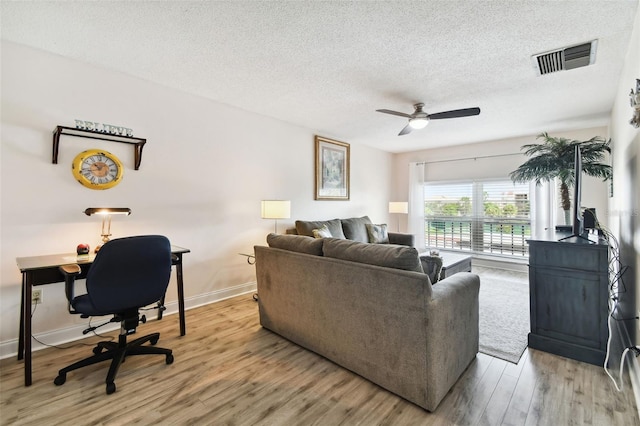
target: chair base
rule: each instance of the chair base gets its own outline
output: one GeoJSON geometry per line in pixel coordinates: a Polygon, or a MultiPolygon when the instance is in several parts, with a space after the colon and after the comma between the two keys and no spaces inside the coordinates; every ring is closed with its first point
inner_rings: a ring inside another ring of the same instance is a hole
{"type": "Polygon", "coordinates": [[[130,342],[126,342],[126,335],[120,334],[117,343],[108,341],[99,342],[93,350],[94,355],[90,357],[74,363],[60,370],[53,383],[59,386],[65,383],[67,373],[74,370],[108,360],[112,360],[106,379],[106,393],[109,394],[116,392],[116,387],[114,381],[121,364],[123,363],[126,357],[134,355],[147,355],[151,354],[164,355],[166,364],[172,364],[174,360],[172,350],[150,346],[141,346],[148,341],[151,345],[155,345],[159,339],[160,333],[155,333],[136,339],[130,342]]]}

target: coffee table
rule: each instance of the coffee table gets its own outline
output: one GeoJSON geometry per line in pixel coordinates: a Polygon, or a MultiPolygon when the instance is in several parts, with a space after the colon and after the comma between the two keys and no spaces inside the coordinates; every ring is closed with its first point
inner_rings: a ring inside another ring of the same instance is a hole
{"type": "MultiPolygon", "coordinates": [[[[459,272],[471,272],[471,262],[472,256],[467,254],[461,254],[450,252],[446,252],[440,251],[439,256],[443,259],[443,264],[440,276],[440,280],[441,280],[459,272]]],[[[429,251],[420,254],[420,256],[425,255],[430,255],[429,251]]]]}

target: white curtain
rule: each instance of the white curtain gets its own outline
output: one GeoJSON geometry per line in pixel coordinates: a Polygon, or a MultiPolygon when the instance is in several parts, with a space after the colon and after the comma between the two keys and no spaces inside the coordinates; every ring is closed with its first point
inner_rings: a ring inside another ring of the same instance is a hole
{"type": "Polygon", "coordinates": [[[556,186],[555,181],[550,182],[544,182],[540,185],[536,185],[534,181],[530,183],[530,190],[531,204],[530,208],[531,216],[531,233],[533,238],[543,238],[546,236],[552,236],[555,228],[557,204],[556,186]]]}
{"type": "Polygon", "coordinates": [[[426,249],[425,232],[425,220],[424,187],[425,163],[409,163],[409,201],[408,228],[409,232],[415,236],[415,242],[416,248],[420,251],[426,249]]]}

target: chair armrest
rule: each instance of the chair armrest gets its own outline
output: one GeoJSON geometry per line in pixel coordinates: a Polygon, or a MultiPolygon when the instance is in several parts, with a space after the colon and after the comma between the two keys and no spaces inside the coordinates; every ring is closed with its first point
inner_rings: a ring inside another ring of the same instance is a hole
{"type": "Polygon", "coordinates": [[[477,275],[466,272],[462,272],[453,275],[432,286],[432,298],[427,304],[427,366],[428,376],[433,387],[433,393],[428,397],[438,401],[443,398],[451,387],[477,354],[479,345],[479,298],[480,280],[477,275]]]}
{"type": "Polygon", "coordinates": [[[74,298],[74,288],[76,277],[81,273],[81,269],[79,265],[75,264],[69,264],[65,265],[61,265],[58,270],[63,274],[65,281],[65,292],[68,302],[68,309],[70,313],[77,313],[72,307],[71,303],[74,298]]]}
{"type": "Polygon", "coordinates": [[[478,342],[478,331],[480,278],[475,274],[467,272],[460,272],[442,280],[432,287],[432,297],[428,304],[429,325],[429,336],[440,336],[436,341],[445,340],[452,342],[451,348],[457,347],[460,351],[458,344],[466,345],[462,342],[474,343],[477,348],[478,342]],[[453,343],[458,336],[466,335],[457,345],[453,343]]]}
{"type": "Polygon", "coordinates": [[[79,265],[75,264],[70,264],[66,265],[60,265],[59,270],[66,276],[74,276],[78,275],[81,271],[81,269],[79,265]]]}
{"type": "Polygon", "coordinates": [[[403,245],[411,247],[415,247],[415,239],[413,234],[398,233],[388,232],[389,239],[389,243],[392,244],[403,245]]]}

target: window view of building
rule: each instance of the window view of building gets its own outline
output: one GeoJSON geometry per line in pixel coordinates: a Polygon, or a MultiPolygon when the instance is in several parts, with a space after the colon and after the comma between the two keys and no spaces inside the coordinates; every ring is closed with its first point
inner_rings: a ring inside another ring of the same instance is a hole
{"type": "Polygon", "coordinates": [[[468,251],[487,254],[522,257],[528,256],[527,238],[531,237],[529,184],[514,184],[511,180],[497,181],[493,180],[461,183],[427,183],[424,188],[425,204],[425,238],[428,247],[433,247],[468,251]]]}

